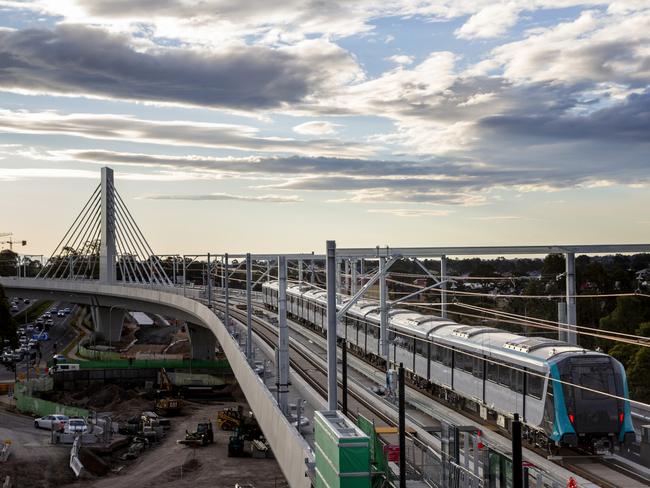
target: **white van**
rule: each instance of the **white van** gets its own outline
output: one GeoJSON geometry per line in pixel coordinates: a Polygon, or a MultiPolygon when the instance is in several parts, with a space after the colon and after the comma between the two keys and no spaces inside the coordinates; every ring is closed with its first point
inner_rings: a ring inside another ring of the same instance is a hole
{"type": "Polygon", "coordinates": [[[66,363],[62,364],[58,364],[54,366],[49,369],[49,374],[51,375],[57,372],[70,371],[75,371],[80,370],[80,365],[75,363],[66,363]]]}

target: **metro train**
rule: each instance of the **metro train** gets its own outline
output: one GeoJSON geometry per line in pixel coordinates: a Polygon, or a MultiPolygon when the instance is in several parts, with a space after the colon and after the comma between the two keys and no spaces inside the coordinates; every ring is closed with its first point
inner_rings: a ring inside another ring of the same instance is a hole
{"type": "MultiPolygon", "coordinates": [[[[408,381],[453,406],[478,415],[486,421],[508,430],[515,411],[521,417],[524,438],[530,443],[553,452],[562,447],[611,448],[632,442],[635,436],[633,428],[626,375],[622,364],[609,355],[571,345],[554,339],[516,335],[497,328],[462,325],[451,320],[402,308],[392,308],[388,320],[390,359],[394,364],[403,363],[408,381]]],[[[337,327],[338,342],[346,341],[351,352],[378,365],[385,365],[385,360],[381,359],[379,335],[380,313],[377,302],[359,301],[349,309],[337,327]]],[[[287,290],[287,314],[324,335],[327,327],[326,311],[327,295],[325,291],[305,285],[288,285],[287,290]]],[[[266,307],[277,311],[278,283],[274,281],[263,284],[263,299],[266,307]]],[[[339,307],[350,298],[343,297],[339,307]]]]}

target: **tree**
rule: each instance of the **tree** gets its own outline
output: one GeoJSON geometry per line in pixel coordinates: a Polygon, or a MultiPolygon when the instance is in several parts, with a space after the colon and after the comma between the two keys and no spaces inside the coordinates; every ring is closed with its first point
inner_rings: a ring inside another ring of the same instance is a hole
{"type": "Polygon", "coordinates": [[[18,255],[14,252],[10,250],[7,249],[0,251],[0,276],[16,276],[17,272],[18,255]]]}
{"type": "Polygon", "coordinates": [[[8,300],[5,293],[4,289],[0,284],[0,340],[2,341],[0,345],[4,345],[4,341],[8,340],[13,348],[17,346],[17,331],[15,322],[12,317],[10,312],[8,300]]]}

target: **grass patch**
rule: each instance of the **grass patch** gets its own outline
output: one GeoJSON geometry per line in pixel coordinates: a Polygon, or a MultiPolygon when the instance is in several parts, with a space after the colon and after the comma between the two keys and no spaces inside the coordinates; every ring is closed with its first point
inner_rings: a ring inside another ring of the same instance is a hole
{"type": "Polygon", "coordinates": [[[18,327],[27,323],[32,322],[38,318],[48,310],[54,302],[45,300],[43,301],[38,301],[26,309],[14,316],[14,319],[18,327]]]}

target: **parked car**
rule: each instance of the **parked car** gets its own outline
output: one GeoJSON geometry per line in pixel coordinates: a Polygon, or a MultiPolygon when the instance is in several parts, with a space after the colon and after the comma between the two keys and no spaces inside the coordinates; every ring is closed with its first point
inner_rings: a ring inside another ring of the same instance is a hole
{"type": "Polygon", "coordinates": [[[55,414],[35,419],[34,424],[35,428],[41,428],[51,430],[58,430],[68,422],[69,418],[66,415],[55,414]]]}
{"type": "Polygon", "coordinates": [[[88,431],[88,426],[85,420],[80,418],[70,418],[67,422],[64,427],[64,432],[69,433],[84,433],[88,431]]]}

